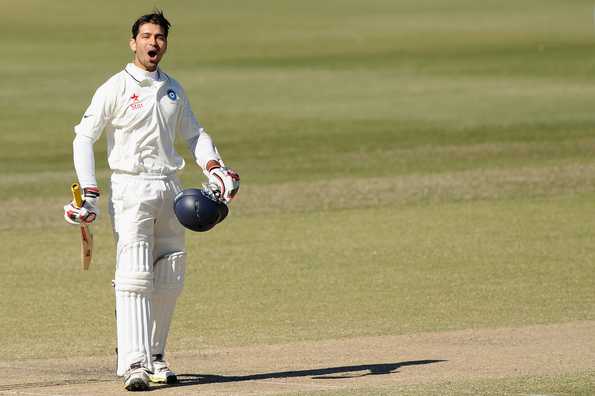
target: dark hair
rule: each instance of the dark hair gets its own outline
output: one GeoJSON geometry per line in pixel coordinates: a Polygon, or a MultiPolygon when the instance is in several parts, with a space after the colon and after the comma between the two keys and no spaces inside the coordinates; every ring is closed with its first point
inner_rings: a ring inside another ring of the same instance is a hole
{"type": "Polygon", "coordinates": [[[141,25],[148,23],[152,23],[161,26],[163,29],[165,37],[167,38],[169,29],[171,25],[169,21],[165,17],[162,10],[155,9],[151,14],[147,14],[142,16],[136,20],[132,27],[132,38],[134,39],[138,34],[141,25]]]}

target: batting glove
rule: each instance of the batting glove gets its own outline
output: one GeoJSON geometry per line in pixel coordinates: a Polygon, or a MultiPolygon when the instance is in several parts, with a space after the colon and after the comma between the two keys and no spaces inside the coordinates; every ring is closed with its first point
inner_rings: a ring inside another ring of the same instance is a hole
{"type": "Polygon", "coordinates": [[[216,167],[209,170],[208,186],[213,192],[216,197],[227,204],[234,198],[238,191],[240,186],[240,176],[233,170],[226,167],[216,167]]]}
{"type": "Polygon", "coordinates": [[[100,195],[100,190],[96,187],[88,187],[83,189],[83,204],[81,208],[77,207],[75,202],[73,201],[64,206],[64,218],[69,224],[91,223],[96,220],[96,219],[99,214],[98,200],[100,195]]]}

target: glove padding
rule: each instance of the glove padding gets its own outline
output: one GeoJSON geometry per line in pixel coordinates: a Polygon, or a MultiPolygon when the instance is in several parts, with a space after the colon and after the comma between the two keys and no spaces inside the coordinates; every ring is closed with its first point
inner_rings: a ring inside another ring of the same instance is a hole
{"type": "Polygon", "coordinates": [[[95,187],[89,187],[83,189],[84,194],[83,197],[84,200],[81,208],[77,207],[75,202],[73,201],[64,206],[64,218],[68,223],[77,225],[83,223],[89,224],[96,220],[96,219],[99,214],[98,200],[100,195],[99,189],[95,187]]]}
{"type": "Polygon", "coordinates": [[[240,178],[237,172],[227,167],[217,167],[209,170],[208,187],[214,194],[217,198],[227,204],[234,198],[238,191],[240,186],[240,178]]]}

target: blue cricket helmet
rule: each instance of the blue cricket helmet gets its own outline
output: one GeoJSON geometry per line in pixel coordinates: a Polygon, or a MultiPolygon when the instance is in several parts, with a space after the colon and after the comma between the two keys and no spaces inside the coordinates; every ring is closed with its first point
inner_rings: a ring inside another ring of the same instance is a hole
{"type": "Polygon", "coordinates": [[[208,191],[194,188],[184,190],[177,194],[174,200],[174,211],[180,223],[185,227],[191,230],[201,232],[207,231],[225,219],[229,211],[228,207],[224,203],[219,201],[208,191]]]}

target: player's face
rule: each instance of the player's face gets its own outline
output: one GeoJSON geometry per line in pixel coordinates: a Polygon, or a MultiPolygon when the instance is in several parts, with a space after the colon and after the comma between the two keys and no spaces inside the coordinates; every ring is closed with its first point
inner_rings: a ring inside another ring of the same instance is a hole
{"type": "Polygon", "coordinates": [[[134,64],[148,71],[152,71],[156,70],[158,64],[165,53],[167,48],[167,40],[165,36],[163,28],[159,25],[151,23],[144,23],[139,27],[139,31],[136,37],[130,39],[130,48],[135,54],[134,64]]]}

